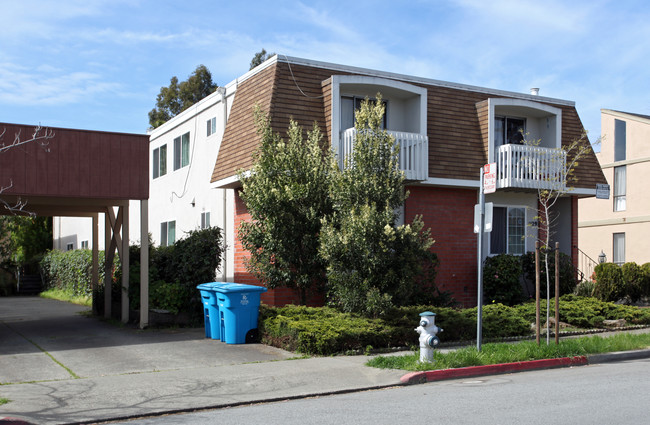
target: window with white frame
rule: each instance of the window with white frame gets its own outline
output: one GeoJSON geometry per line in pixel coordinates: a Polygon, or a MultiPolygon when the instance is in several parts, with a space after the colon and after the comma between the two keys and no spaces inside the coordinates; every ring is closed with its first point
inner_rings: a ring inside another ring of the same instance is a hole
{"type": "Polygon", "coordinates": [[[163,145],[158,148],[154,149],[153,154],[153,179],[157,178],[166,174],[167,168],[167,145],[163,145]]]}
{"type": "Polygon", "coordinates": [[[613,262],[619,265],[623,265],[625,262],[625,233],[613,233],[613,262]]]}
{"type": "Polygon", "coordinates": [[[174,139],[174,170],[177,170],[188,165],[189,164],[190,146],[190,133],[188,132],[174,139]]]}
{"type": "MultiPolygon", "coordinates": [[[[361,108],[361,104],[365,99],[364,97],[352,96],[341,96],[341,123],[340,127],[342,131],[351,128],[355,127],[355,112],[361,108]]],[[[382,129],[387,129],[388,104],[386,100],[382,101],[384,108],[384,114],[382,124],[382,129]]],[[[367,99],[372,102],[376,102],[376,99],[371,98],[367,99]]]]}
{"type": "Polygon", "coordinates": [[[490,254],[513,254],[520,255],[525,253],[526,210],[524,207],[495,207],[493,209],[493,221],[492,230],[490,233],[490,254]]]}
{"type": "Polygon", "coordinates": [[[84,249],[89,249],[89,241],[87,240],[83,240],[85,241],[81,241],[81,248],[84,249]]]}
{"type": "Polygon", "coordinates": [[[495,119],[495,146],[500,146],[506,144],[523,144],[526,120],[523,118],[497,116],[495,119]]]}
{"type": "Polygon", "coordinates": [[[166,246],[173,245],[175,241],[175,221],[165,222],[161,223],[161,246],[166,246]]]}
{"type": "Polygon", "coordinates": [[[212,118],[207,120],[207,138],[216,132],[216,117],[214,117],[212,118]]]}
{"type": "Polygon", "coordinates": [[[201,215],[201,229],[205,229],[210,227],[210,212],[202,212],[201,215]]]}
{"type": "Polygon", "coordinates": [[[626,211],[626,166],[620,166],[618,167],[614,167],[614,194],[613,198],[614,202],[614,211],[626,211]]]}

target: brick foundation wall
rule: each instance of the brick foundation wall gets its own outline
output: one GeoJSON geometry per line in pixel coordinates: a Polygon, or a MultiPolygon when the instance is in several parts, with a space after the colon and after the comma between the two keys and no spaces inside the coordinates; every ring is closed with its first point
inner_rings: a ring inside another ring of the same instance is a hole
{"type": "Polygon", "coordinates": [[[473,233],[474,211],[474,206],[477,200],[477,191],[473,189],[452,189],[432,187],[418,187],[412,186],[408,188],[410,195],[405,204],[405,223],[411,222],[416,215],[421,215],[426,228],[431,228],[431,235],[435,242],[432,249],[437,255],[439,260],[438,273],[436,277],[436,283],[439,289],[451,291],[454,298],[464,306],[470,307],[476,306],[477,294],[477,236],[473,233]]]}

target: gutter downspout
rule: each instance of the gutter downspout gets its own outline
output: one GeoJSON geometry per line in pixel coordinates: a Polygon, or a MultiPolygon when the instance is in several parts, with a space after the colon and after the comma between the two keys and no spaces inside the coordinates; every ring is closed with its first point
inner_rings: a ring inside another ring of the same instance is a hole
{"type": "MultiPolygon", "coordinates": [[[[223,259],[222,263],[223,271],[223,277],[224,281],[228,281],[228,273],[227,242],[227,189],[223,188],[222,191],[222,218],[223,226],[222,224],[223,238],[223,259]]],[[[221,95],[221,100],[223,111],[223,117],[222,122],[223,124],[222,141],[225,134],[225,130],[227,121],[227,106],[226,91],[225,87],[218,87],[217,90],[221,95]]]]}

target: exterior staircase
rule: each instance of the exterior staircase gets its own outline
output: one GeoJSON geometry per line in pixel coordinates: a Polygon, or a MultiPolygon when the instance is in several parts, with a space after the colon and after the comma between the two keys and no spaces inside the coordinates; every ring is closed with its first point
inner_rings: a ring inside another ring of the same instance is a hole
{"type": "Polygon", "coordinates": [[[37,295],[41,292],[42,288],[42,280],[40,275],[36,274],[34,275],[20,275],[18,283],[18,291],[17,291],[19,295],[37,295]]]}

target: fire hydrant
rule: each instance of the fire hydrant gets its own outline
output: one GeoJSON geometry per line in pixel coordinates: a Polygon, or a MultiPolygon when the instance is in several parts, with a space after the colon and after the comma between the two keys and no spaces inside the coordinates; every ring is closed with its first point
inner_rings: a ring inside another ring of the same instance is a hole
{"type": "Polygon", "coordinates": [[[419,314],[421,317],[419,325],[415,330],[419,335],[420,351],[420,362],[433,362],[433,350],[439,345],[440,341],[436,334],[444,330],[435,325],[435,318],[436,314],[428,311],[419,314]]]}

